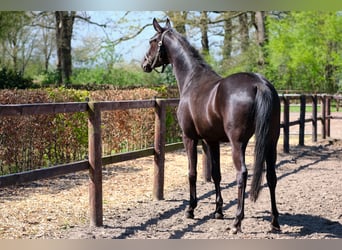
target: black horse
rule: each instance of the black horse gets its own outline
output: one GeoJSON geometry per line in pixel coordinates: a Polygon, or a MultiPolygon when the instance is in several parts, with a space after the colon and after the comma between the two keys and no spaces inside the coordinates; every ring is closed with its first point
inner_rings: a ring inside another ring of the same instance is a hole
{"type": "Polygon", "coordinates": [[[194,218],[194,210],[197,205],[196,185],[197,173],[197,148],[198,140],[202,140],[209,149],[212,171],[212,178],[215,184],[216,202],[215,218],[219,219],[223,218],[222,208],[223,204],[220,187],[221,180],[219,142],[230,142],[232,149],[232,159],[237,172],[238,200],[236,216],[233,227],[233,234],[241,230],[241,222],[244,217],[244,201],[247,176],[247,169],[245,163],[245,150],[250,138],[255,134],[255,163],[251,185],[250,197],[253,202],[257,200],[261,185],[265,162],[267,166],[267,172],[266,176],[271,198],[272,216],[271,227],[275,230],[280,230],[275,194],[277,179],[275,171],[275,166],[277,154],[277,146],[280,130],[280,103],[278,95],[272,84],[261,75],[253,73],[237,73],[224,78],[220,76],[204,61],[195,48],[191,46],[187,40],[171,27],[169,19],[167,19],[165,27],[161,27],[157,21],[153,18],[153,26],[157,32],[149,41],[150,47],[143,60],[142,67],[145,72],[151,72],[154,68],[171,64],[178,83],[180,99],[177,116],[182,131],[184,144],[188,157],[189,164],[190,204],[186,212],[188,218],[194,218]]]}

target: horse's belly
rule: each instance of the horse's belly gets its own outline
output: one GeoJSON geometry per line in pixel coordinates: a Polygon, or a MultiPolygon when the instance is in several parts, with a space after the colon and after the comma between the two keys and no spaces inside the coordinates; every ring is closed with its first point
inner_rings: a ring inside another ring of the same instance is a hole
{"type": "Polygon", "coordinates": [[[218,141],[227,142],[228,138],[225,132],[224,126],[224,122],[217,116],[210,114],[207,109],[203,108],[202,109],[198,107],[194,108],[191,113],[187,104],[180,103],[177,113],[179,124],[184,134],[188,137],[194,139],[204,139],[208,141],[218,141]]]}
{"type": "Polygon", "coordinates": [[[223,122],[217,122],[212,124],[206,123],[202,124],[202,126],[198,126],[197,132],[201,138],[206,140],[209,141],[216,141],[227,142],[228,140],[228,138],[226,134],[223,126],[223,122]]]}

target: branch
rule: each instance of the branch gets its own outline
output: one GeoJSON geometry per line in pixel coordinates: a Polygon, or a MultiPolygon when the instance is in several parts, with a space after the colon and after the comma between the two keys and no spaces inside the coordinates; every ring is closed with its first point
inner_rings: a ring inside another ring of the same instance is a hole
{"type": "Polygon", "coordinates": [[[76,15],[75,18],[77,18],[90,24],[91,24],[104,28],[106,28],[107,25],[105,24],[100,24],[96,22],[94,22],[90,20],[92,18],[89,16],[85,17],[78,15],[76,15]]]}
{"type": "MultiPolygon", "coordinates": [[[[35,11],[31,11],[30,14],[32,15],[33,19],[31,24],[29,25],[32,27],[37,27],[53,30],[55,29],[55,26],[52,21],[51,21],[49,25],[48,22],[43,23],[45,22],[43,21],[48,21],[49,16],[53,15],[53,13],[48,11],[41,11],[39,12],[35,11]]],[[[51,20],[54,20],[54,17],[52,17],[51,20]]]]}
{"type": "Polygon", "coordinates": [[[152,24],[147,24],[143,26],[137,31],[133,34],[124,36],[119,38],[119,39],[112,41],[113,45],[117,45],[122,42],[132,39],[139,35],[144,29],[150,26],[152,26],[152,24]]]}
{"type": "Polygon", "coordinates": [[[227,12],[213,12],[216,13],[221,13],[224,15],[222,16],[217,19],[213,21],[209,20],[208,24],[215,24],[220,23],[229,19],[233,19],[240,16],[241,15],[245,13],[246,13],[246,11],[236,12],[234,11],[232,15],[226,16],[225,13],[227,12]]]}

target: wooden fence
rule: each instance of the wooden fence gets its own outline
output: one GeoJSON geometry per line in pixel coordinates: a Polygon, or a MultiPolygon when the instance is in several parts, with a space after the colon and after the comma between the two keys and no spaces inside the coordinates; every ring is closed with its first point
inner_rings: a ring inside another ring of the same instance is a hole
{"type": "Polygon", "coordinates": [[[330,137],[330,119],[342,119],[342,116],[332,116],[331,113],[332,106],[331,105],[331,101],[334,100],[336,101],[336,108],[338,111],[339,103],[342,99],[342,95],[306,95],[287,94],[279,96],[281,100],[283,109],[282,114],[282,120],[281,127],[283,130],[283,150],[285,153],[289,153],[290,127],[292,126],[299,125],[299,131],[298,136],[299,145],[304,145],[305,127],[305,123],[312,123],[312,140],[313,142],[317,141],[318,127],[318,122],[321,122],[322,131],[321,132],[322,138],[330,137]],[[291,101],[299,104],[300,109],[299,114],[299,119],[290,121],[290,105],[291,101]],[[312,108],[311,117],[306,117],[307,114],[306,109],[310,102],[312,108]],[[321,111],[319,116],[318,109],[320,103],[321,111]]]}
{"type": "MultiPolygon", "coordinates": [[[[91,226],[103,226],[102,187],[102,166],[105,165],[139,158],[154,155],[154,166],[153,197],[158,200],[163,199],[164,181],[164,173],[165,153],[184,147],[182,143],[169,144],[165,145],[166,123],[166,106],[178,106],[179,99],[156,99],[154,100],[130,101],[102,102],[58,103],[28,104],[22,104],[0,105],[0,118],[4,116],[14,116],[63,113],[88,112],[88,159],[76,162],[35,170],[14,174],[0,176],[0,188],[3,187],[54,177],[84,170],[89,170],[90,183],[89,181],[90,221],[91,226]],[[101,123],[101,112],[112,110],[139,109],[142,108],[154,108],[155,112],[155,130],[154,147],[126,153],[122,153],[108,156],[102,156],[101,123]]],[[[280,98],[282,102],[283,112],[283,116],[281,125],[284,137],[283,144],[283,148],[284,152],[289,152],[289,143],[290,137],[289,126],[299,125],[299,144],[304,146],[304,125],[308,122],[312,122],[312,135],[313,141],[317,141],[317,124],[319,120],[322,124],[322,137],[330,136],[330,119],[342,119],[342,117],[335,117],[331,116],[331,100],[342,100],[342,96],[320,95],[281,95],[280,98]],[[294,121],[290,121],[290,102],[294,100],[299,100],[300,108],[300,118],[294,121]],[[308,99],[312,104],[312,118],[305,118],[305,109],[308,99]],[[317,113],[318,100],[321,104],[321,117],[317,113]]],[[[203,162],[203,174],[205,179],[210,179],[210,174],[207,170],[208,158],[204,147],[203,162]]]]}

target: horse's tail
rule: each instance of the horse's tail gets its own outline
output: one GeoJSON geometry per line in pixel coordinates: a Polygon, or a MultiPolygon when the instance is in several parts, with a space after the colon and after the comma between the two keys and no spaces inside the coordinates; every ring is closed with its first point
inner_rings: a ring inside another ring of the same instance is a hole
{"type": "Polygon", "coordinates": [[[274,98],[274,88],[265,78],[261,77],[263,83],[259,84],[256,95],[255,104],[255,131],[254,168],[253,175],[251,183],[250,195],[250,199],[255,202],[257,200],[261,186],[263,175],[264,168],[265,164],[265,156],[267,148],[267,143],[270,125],[271,121],[270,121],[272,113],[273,105],[275,105],[274,98]]]}

